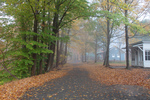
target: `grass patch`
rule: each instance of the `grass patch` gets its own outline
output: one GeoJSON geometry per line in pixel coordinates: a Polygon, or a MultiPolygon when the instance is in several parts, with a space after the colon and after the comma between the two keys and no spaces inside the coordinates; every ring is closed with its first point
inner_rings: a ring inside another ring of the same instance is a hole
{"type": "Polygon", "coordinates": [[[124,61],[120,61],[122,62],[118,61],[110,61],[110,64],[126,64],[126,62],[124,61]]]}
{"type": "MultiPolygon", "coordinates": [[[[126,61],[109,61],[109,64],[112,65],[119,65],[126,66],[126,61]]],[[[102,65],[104,63],[102,61],[100,62],[95,63],[98,64],[102,65]]],[[[129,62],[129,65],[131,65],[131,62],[129,62]]]]}

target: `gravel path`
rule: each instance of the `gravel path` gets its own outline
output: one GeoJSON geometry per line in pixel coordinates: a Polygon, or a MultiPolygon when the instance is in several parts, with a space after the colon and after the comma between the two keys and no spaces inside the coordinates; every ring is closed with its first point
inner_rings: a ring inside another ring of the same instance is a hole
{"type": "Polygon", "coordinates": [[[67,75],[61,78],[56,79],[46,83],[43,85],[39,87],[36,87],[32,88],[24,94],[20,100],[150,100],[150,96],[148,93],[149,90],[146,89],[142,87],[136,86],[121,85],[107,86],[103,85],[92,80],[88,77],[88,72],[81,68],[78,68],[74,67],[73,70],[69,71],[67,75]]]}

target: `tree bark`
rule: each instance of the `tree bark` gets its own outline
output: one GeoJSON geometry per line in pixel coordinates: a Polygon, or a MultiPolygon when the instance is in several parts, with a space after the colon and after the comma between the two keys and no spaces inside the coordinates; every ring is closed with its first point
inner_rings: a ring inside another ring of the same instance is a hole
{"type": "Polygon", "coordinates": [[[119,42],[119,51],[120,61],[121,63],[121,42],[119,42]]]}
{"type": "Polygon", "coordinates": [[[106,64],[106,55],[104,58],[103,66],[107,65],[106,64]]]}
{"type": "Polygon", "coordinates": [[[82,52],[82,62],[84,62],[84,56],[82,52]]]}
{"type": "MultiPolygon", "coordinates": [[[[106,59],[105,64],[106,65],[104,66],[109,67],[109,53],[110,39],[110,26],[109,28],[110,24],[109,17],[107,17],[107,43],[106,56],[105,61],[106,59]]],[[[109,13],[109,0],[107,0],[107,10],[109,13]]]]}
{"type": "Polygon", "coordinates": [[[96,36],[95,45],[95,63],[97,63],[97,38],[96,36]]]}
{"type": "MultiPolygon", "coordinates": [[[[63,55],[63,50],[64,52],[63,47],[63,42],[61,38],[60,47],[60,56],[63,55]]],[[[62,66],[63,64],[63,57],[60,57],[61,61],[62,62],[60,62],[62,66]]],[[[62,30],[61,37],[63,37],[63,32],[62,30]]]]}
{"type": "MultiPolygon", "coordinates": [[[[53,31],[54,34],[51,34],[56,37],[59,31],[58,26],[58,13],[55,13],[54,16],[53,23],[53,27],[54,27],[52,31],[53,31]]],[[[54,40],[51,45],[51,50],[54,52],[51,54],[50,61],[50,67],[48,68],[52,68],[53,66],[54,61],[55,51],[56,40],[54,40]]],[[[59,9],[58,7],[57,9],[59,9]]],[[[49,72],[49,69],[48,70],[49,72]]]]}
{"type": "MultiPolygon", "coordinates": [[[[35,53],[34,52],[32,56],[34,60],[33,61],[34,64],[33,65],[31,69],[31,76],[34,76],[36,71],[36,62],[37,64],[36,60],[37,54],[35,53]]],[[[38,28],[37,30],[38,25],[38,21],[37,18],[35,18],[34,23],[34,32],[37,33],[37,32],[38,28]]],[[[33,41],[37,41],[37,36],[33,36],[33,41]]],[[[33,48],[36,49],[36,45],[34,45],[33,48]]]]}
{"type": "MultiPolygon", "coordinates": [[[[45,8],[44,6],[43,13],[43,17],[42,28],[42,32],[45,32],[45,20],[44,22],[45,16],[45,8]]],[[[42,74],[43,68],[43,58],[40,60],[39,73],[40,74],[42,74]]],[[[42,54],[41,52],[40,56],[43,57],[43,52],[42,54]]],[[[41,39],[41,43],[43,43],[43,41],[41,39]]],[[[44,3],[45,5],[45,0],[44,3]]],[[[43,39],[43,36],[42,37],[43,39]]]]}
{"type": "Polygon", "coordinates": [[[87,61],[86,56],[86,47],[85,49],[85,53],[84,51],[85,55],[85,63],[87,61]]]}
{"type": "MultiPolygon", "coordinates": [[[[45,71],[47,71],[47,73],[50,69],[50,65],[51,57],[52,54],[50,54],[52,53],[48,54],[48,58],[46,67],[45,71]]],[[[52,46],[49,45],[49,50],[53,50],[50,48],[52,46]]]]}
{"type": "MultiPolygon", "coordinates": [[[[105,62],[105,66],[108,67],[109,67],[109,53],[110,41],[110,37],[108,33],[107,35],[107,47],[105,59],[106,61],[105,62]]],[[[107,24],[109,25],[108,22],[107,24]]],[[[109,26],[108,25],[108,27],[109,27],[109,26]]]]}
{"type": "MultiPolygon", "coordinates": [[[[68,63],[67,62],[67,58],[68,54],[67,56],[68,48],[68,40],[65,45],[65,57],[64,64],[68,63]]],[[[69,28],[67,33],[68,35],[69,37],[70,30],[69,28]]]]}
{"type": "MultiPolygon", "coordinates": [[[[57,3],[56,6],[55,6],[58,12],[56,12],[54,13],[53,24],[53,31],[52,29],[53,33],[52,35],[55,37],[56,37],[59,31],[59,25],[58,27],[59,23],[58,24],[59,19],[57,18],[59,18],[58,14],[59,10],[59,6],[57,3]]],[[[53,67],[55,52],[55,48],[56,40],[55,40],[49,44],[51,45],[50,48],[53,52],[54,53],[50,54],[48,63],[47,67],[47,71],[48,71],[53,67]]],[[[59,4],[59,1],[58,2],[59,4]]]]}
{"type": "MultiPolygon", "coordinates": [[[[40,62],[39,70],[39,74],[42,74],[43,68],[43,59],[41,59],[40,62]]],[[[43,55],[41,52],[40,56],[42,57],[43,55]]]]}
{"type": "MultiPolygon", "coordinates": [[[[129,25],[125,24],[125,31],[126,45],[126,69],[129,69],[129,49],[128,36],[128,26],[129,25]]],[[[128,20],[127,21],[128,16],[128,10],[125,10],[125,16],[127,22],[128,20]]],[[[127,0],[125,0],[126,5],[127,4],[127,0]]]]}
{"type": "Polygon", "coordinates": [[[56,41],[53,42],[55,43],[52,43],[50,47],[53,52],[53,53],[50,54],[50,59],[49,64],[50,64],[47,71],[51,71],[49,70],[53,68],[54,61],[55,51],[55,45],[56,41]]]}
{"type": "MultiPolygon", "coordinates": [[[[47,70],[50,69],[50,63],[51,53],[49,53],[47,57],[49,58],[46,60],[46,64],[45,67],[46,65],[45,71],[49,71],[47,70]]],[[[50,28],[51,23],[50,16],[50,9],[47,10],[49,10],[48,13],[48,30],[51,31],[51,26],[50,28]]],[[[51,42],[49,42],[48,45],[48,49],[51,50],[50,45],[51,47],[51,42]]],[[[49,35],[52,35],[50,33],[49,31],[49,35]]],[[[49,5],[50,7],[50,4],[49,5]]]]}
{"type": "Polygon", "coordinates": [[[65,47],[65,55],[64,64],[68,63],[67,62],[67,49],[68,45],[67,47],[68,43],[69,42],[66,42],[65,47]]]}
{"type": "MultiPolygon", "coordinates": [[[[59,40],[57,40],[57,50],[56,54],[57,52],[56,57],[56,69],[59,65],[60,54],[59,45],[59,40]]],[[[58,31],[57,36],[59,39],[59,33],[58,31]]]]}
{"type": "Polygon", "coordinates": [[[4,69],[13,77],[17,79],[20,79],[18,78],[10,72],[4,64],[3,65],[4,69]]]}
{"type": "MultiPolygon", "coordinates": [[[[34,29],[33,27],[34,31],[32,32],[37,33],[38,33],[38,20],[37,16],[39,12],[38,11],[36,7],[35,6],[35,11],[34,11],[32,6],[31,6],[34,16],[34,29]]],[[[34,52],[32,56],[33,60],[33,64],[34,63],[31,69],[31,76],[34,76],[36,72],[36,68],[37,60],[36,62],[37,56],[37,54],[35,53],[34,52]]],[[[33,37],[33,41],[37,42],[37,35],[34,35],[33,37]]],[[[37,46],[35,45],[33,46],[34,50],[35,50],[37,46]]],[[[36,1],[39,3],[39,0],[36,1]]],[[[37,5],[36,3],[35,5],[37,5]]]]}
{"type": "MultiPolygon", "coordinates": [[[[19,22],[22,24],[20,25],[21,27],[20,31],[23,32],[27,31],[26,30],[24,19],[24,16],[21,16],[21,20],[23,21],[19,22]]],[[[26,43],[26,34],[22,34],[22,41],[23,39],[26,43]]],[[[26,47],[26,45],[22,45],[22,49],[25,49],[26,47]]]]}

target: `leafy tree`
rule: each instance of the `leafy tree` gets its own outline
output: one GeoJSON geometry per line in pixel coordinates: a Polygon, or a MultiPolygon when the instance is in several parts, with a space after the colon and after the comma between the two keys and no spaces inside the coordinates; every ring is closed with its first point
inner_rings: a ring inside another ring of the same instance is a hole
{"type": "MultiPolygon", "coordinates": [[[[0,35],[0,39],[4,41],[7,45],[2,49],[3,55],[1,55],[1,59],[5,59],[3,61],[4,68],[7,68],[11,75],[12,76],[16,78],[22,78],[35,75],[44,73],[45,71],[49,71],[53,66],[55,54],[56,49],[55,51],[56,42],[60,39],[64,41],[68,40],[68,36],[63,37],[65,38],[60,38],[60,35],[58,34],[60,29],[69,28],[72,24],[73,21],[79,18],[84,17],[88,15],[89,8],[88,3],[86,0],[35,0],[19,0],[21,1],[13,0],[6,0],[8,1],[3,0],[2,2],[6,4],[2,6],[1,12],[2,11],[8,16],[12,16],[14,20],[13,19],[11,23],[9,20],[9,24],[4,22],[1,25],[2,29],[3,29],[0,35]]],[[[65,52],[65,57],[67,54],[67,41],[66,43],[65,52]]],[[[56,60],[57,65],[56,68],[58,65],[59,60],[56,60]]],[[[7,74],[6,77],[7,77],[11,76],[7,74]]],[[[1,71],[2,73],[5,71],[1,71]]],[[[6,22],[8,21],[7,19],[6,22]]]]}
{"type": "Polygon", "coordinates": [[[124,0],[126,1],[121,0],[121,1],[116,0],[112,2],[114,3],[114,4],[119,7],[121,13],[124,15],[123,22],[125,25],[125,30],[126,46],[126,68],[129,69],[129,48],[128,44],[129,45],[128,39],[129,35],[128,37],[129,31],[128,31],[129,29],[131,33],[133,29],[134,30],[133,34],[136,34],[138,32],[143,33],[141,34],[146,33],[148,32],[144,30],[146,29],[143,29],[139,23],[139,18],[145,14],[146,11],[147,13],[146,9],[148,8],[149,2],[146,0],[145,0],[141,2],[145,4],[146,5],[141,5],[141,3],[139,1],[135,0],[136,1],[130,0],[124,0]]]}
{"type": "Polygon", "coordinates": [[[90,42],[91,45],[90,45],[93,49],[94,47],[95,61],[94,61],[96,64],[97,60],[97,54],[98,48],[102,47],[100,48],[102,48],[103,42],[104,42],[102,38],[104,38],[104,33],[102,27],[104,27],[100,24],[98,19],[94,19],[96,20],[88,20],[88,21],[85,25],[85,29],[87,33],[88,35],[89,33],[89,36],[93,38],[91,42],[90,40],[91,44],[90,42]]]}

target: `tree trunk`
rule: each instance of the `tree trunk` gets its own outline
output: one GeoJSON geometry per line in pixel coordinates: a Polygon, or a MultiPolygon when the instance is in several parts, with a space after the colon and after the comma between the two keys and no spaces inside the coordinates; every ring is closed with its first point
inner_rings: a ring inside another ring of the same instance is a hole
{"type": "MultiPolygon", "coordinates": [[[[50,48],[53,52],[54,53],[50,54],[49,59],[48,58],[49,61],[48,60],[47,71],[51,70],[49,69],[53,67],[55,52],[55,48],[56,40],[54,40],[54,41],[49,44],[51,44],[50,48]]],[[[53,23],[53,30],[52,30],[54,34],[51,34],[55,37],[56,37],[59,31],[59,30],[58,26],[59,28],[58,23],[59,25],[58,20],[58,12],[55,12],[54,14],[53,23]]],[[[59,6],[57,5],[56,7],[57,11],[59,11],[59,6]]]]}
{"type": "Polygon", "coordinates": [[[84,62],[84,56],[82,52],[82,62],[84,62]]]}
{"type": "Polygon", "coordinates": [[[87,59],[86,58],[86,47],[85,50],[85,63],[87,59]]]}
{"type": "MultiPolygon", "coordinates": [[[[51,34],[56,37],[59,31],[58,26],[58,13],[55,13],[54,16],[53,23],[53,27],[54,27],[52,31],[53,31],[54,34],[51,34]]],[[[54,40],[51,45],[51,50],[54,52],[51,54],[50,61],[50,68],[54,67],[53,66],[54,61],[55,51],[56,40],[54,40]]],[[[59,9],[58,7],[57,9],[59,9]]]]}
{"type": "MultiPolygon", "coordinates": [[[[107,18],[107,43],[106,56],[105,66],[108,67],[109,67],[109,53],[110,39],[110,27],[109,29],[110,23],[108,16],[107,18]]],[[[109,0],[107,0],[107,10],[109,13],[109,0]]]]}
{"type": "MultiPolygon", "coordinates": [[[[26,30],[24,19],[24,16],[22,16],[21,19],[22,20],[21,23],[21,27],[20,31],[23,32],[27,31],[26,30]]],[[[26,43],[26,34],[22,34],[22,41],[23,39],[26,43]]],[[[22,49],[26,49],[26,45],[22,45],[22,49]]]]}
{"type": "Polygon", "coordinates": [[[105,61],[106,59],[105,64],[106,65],[104,66],[109,67],[109,49],[110,43],[110,39],[108,37],[107,42],[107,47],[105,61]]]}
{"type": "MultiPolygon", "coordinates": [[[[120,61],[121,63],[121,50],[119,50],[120,61]]],[[[119,49],[121,49],[121,41],[119,44],[119,49]]]]}
{"type": "Polygon", "coordinates": [[[95,47],[95,63],[97,63],[97,38],[96,36],[95,47]]]}
{"type": "Polygon", "coordinates": [[[109,52],[110,40],[110,33],[109,35],[110,31],[109,28],[110,22],[111,21],[107,20],[107,45],[106,49],[105,62],[105,66],[108,67],[109,67],[109,52]]]}
{"type": "Polygon", "coordinates": [[[65,55],[64,64],[68,63],[67,62],[67,48],[68,42],[66,42],[65,47],[65,55]]]}
{"type": "MultiPolygon", "coordinates": [[[[63,42],[61,38],[60,47],[60,56],[63,55],[63,42]]],[[[63,65],[63,57],[60,57],[61,61],[61,65],[63,65]]],[[[62,30],[61,37],[63,37],[63,32],[62,30]]]]}
{"type": "MultiPolygon", "coordinates": [[[[37,64],[36,60],[37,54],[35,53],[34,52],[32,56],[34,60],[33,61],[34,64],[33,65],[31,69],[31,76],[34,76],[36,71],[36,62],[37,64]]],[[[36,18],[34,21],[34,32],[37,33],[38,22],[36,18]]],[[[37,36],[33,36],[33,41],[37,41],[37,36]]],[[[34,45],[33,48],[36,49],[36,45],[34,45]]]]}
{"type": "MultiPolygon", "coordinates": [[[[104,59],[103,66],[107,65],[106,64],[106,53],[107,52],[103,53],[103,61],[104,59]]],[[[104,45],[103,47],[103,51],[107,51],[105,50],[106,48],[104,45]],[[104,48],[105,48],[105,49],[104,50],[104,48]]]]}
{"type": "Polygon", "coordinates": [[[20,79],[18,78],[10,72],[7,68],[4,63],[5,62],[3,58],[3,65],[1,62],[1,64],[8,73],[13,77],[17,79],[20,79]]]}
{"type": "MultiPolygon", "coordinates": [[[[105,66],[106,65],[106,56],[104,58],[103,66],[105,66]]],[[[106,54],[105,54],[106,55],[106,54]]]]}
{"type": "Polygon", "coordinates": [[[53,68],[54,61],[55,51],[55,45],[56,41],[53,41],[55,42],[51,45],[51,49],[53,52],[54,53],[50,54],[50,65],[48,69],[48,71],[51,71],[49,70],[53,68]]]}
{"type": "MultiPolygon", "coordinates": [[[[45,8],[44,6],[43,13],[43,17],[42,28],[42,32],[45,32],[45,20],[44,22],[45,16],[45,8]]],[[[42,74],[43,68],[43,58],[40,60],[39,73],[40,74],[42,74]]],[[[43,57],[43,52],[42,54],[41,52],[40,56],[43,57]]],[[[41,39],[41,43],[43,43],[43,41],[41,39]]],[[[44,3],[45,5],[45,0],[44,3]]],[[[43,39],[43,36],[42,37],[43,39]]]]}
{"type": "MultiPolygon", "coordinates": [[[[34,18],[34,29],[33,27],[34,31],[32,32],[37,33],[38,33],[38,20],[37,16],[39,12],[38,11],[36,7],[34,8],[36,9],[35,12],[33,10],[34,18]]],[[[37,54],[35,53],[34,52],[32,56],[33,60],[33,64],[34,63],[31,69],[31,76],[34,76],[36,71],[36,67],[37,61],[36,62],[37,58],[37,54]]],[[[33,41],[37,42],[37,35],[34,35],[33,37],[33,41]]],[[[35,45],[33,47],[35,50],[37,46],[35,45]]],[[[36,1],[39,2],[39,0],[36,1]]],[[[35,5],[36,5],[36,4],[35,3],[35,5]]]]}
{"type": "MultiPolygon", "coordinates": [[[[48,58],[46,67],[45,71],[47,71],[47,73],[50,69],[50,62],[51,58],[51,54],[52,53],[48,54],[48,58]]],[[[52,50],[50,48],[50,44],[49,46],[49,50],[52,50]]]]}
{"type": "MultiPolygon", "coordinates": [[[[45,71],[49,71],[47,70],[50,69],[50,64],[51,52],[50,55],[49,53],[47,57],[49,58],[46,60],[46,64],[45,67],[46,65],[45,71]]],[[[49,32],[51,29],[50,25],[51,25],[50,13],[50,9],[47,10],[49,10],[48,15],[48,28],[49,32]]],[[[51,41],[49,44],[48,42],[48,49],[51,50],[50,45],[51,45],[51,41]]],[[[51,35],[50,32],[49,35],[51,35]]],[[[49,3],[49,5],[50,5],[50,4],[49,3]]]]}
{"type": "MultiPolygon", "coordinates": [[[[68,46],[68,40],[65,45],[65,60],[64,62],[66,65],[67,61],[67,56],[68,48],[67,50],[68,46]]],[[[68,32],[68,36],[69,36],[70,30],[69,28],[67,34],[68,32]]]]}
{"type": "Polygon", "coordinates": [[[49,49],[53,51],[53,53],[50,53],[48,56],[48,58],[46,70],[47,72],[50,71],[51,68],[52,70],[54,58],[55,48],[55,43],[52,43],[52,41],[50,46],[49,44],[49,49]]]}
{"type": "MultiPolygon", "coordinates": [[[[128,26],[129,25],[125,24],[125,31],[126,45],[126,69],[129,69],[129,49],[128,36],[128,26]]],[[[127,19],[128,15],[128,11],[126,9],[125,11],[125,17],[127,22],[128,20],[127,19]]],[[[126,5],[127,4],[127,0],[125,0],[126,5]]]]}
{"type": "MultiPolygon", "coordinates": [[[[43,63],[43,59],[41,59],[40,62],[39,74],[42,74],[43,68],[42,69],[43,65],[42,67],[43,63]]],[[[43,54],[39,55],[42,56],[43,56],[43,54]]]]}
{"type": "MultiPolygon", "coordinates": [[[[57,52],[56,57],[56,69],[59,65],[60,54],[59,45],[59,40],[57,40],[57,50],[56,54],[57,52]]],[[[58,31],[57,36],[59,39],[59,33],[58,31]]]]}

